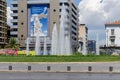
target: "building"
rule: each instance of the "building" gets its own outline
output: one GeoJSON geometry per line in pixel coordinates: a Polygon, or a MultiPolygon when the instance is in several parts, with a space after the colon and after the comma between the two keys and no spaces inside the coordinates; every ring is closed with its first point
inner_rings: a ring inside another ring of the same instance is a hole
{"type": "Polygon", "coordinates": [[[0,0],[0,46],[4,47],[4,46],[6,43],[7,37],[7,33],[6,28],[7,30],[6,23],[6,0],[0,0]]]}
{"type": "Polygon", "coordinates": [[[96,53],[96,41],[94,40],[88,40],[88,53],[96,53]]]}
{"type": "Polygon", "coordinates": [[[10,32],[11,30],[9,25],[7,25],[7,41],[6,41],[8,44],[11,37],[10,32]]]}
{"type": "Polygon", "coordinates": [[[87,48],[88,35],[88,29],[85,24],[80,24],[79,29],[78,33],[79,32],[78,38],[79,38],[78,42],[79,40],[79,48],[80,52],[79,50],[80,53],[83,49],[83,47],[84,43],[83,45],[85,39],[86,46],[87,48]]]}
{"type": "Polygon", "coordinates": [[[70,41],[70,45],[72,46],[72,50],[74,53],[77,49],[78,37],[78,24],[79,20],[78,17],[79,17],[78,13],[78,9],[74,3],[73,4],[73,0],[12,0],[11,5],[11,10],[14,12],[10,15],[14,18],[10,21],[12,21],[12,28],[14,28],[14,31],[11,32],[11,36],[19,40],[20,45],[23,49],[26,46],[25,41],[27,37],[32,37],[36,36],[35,31],[35,29],[33,29],[33,26],[35,26],[32,21],[36,19],[36,20],[41,18],[45,18],[46,19],[41,19],[39,24],[43,23],[42,24],[42,30],[43,34],[41,35],[46,35],[52,39],[52,32],[54,24],[55,22],[57,26],[57,29],[58,33],[60,28],[61,13],[63,4],[65,5],[65,9],[67,13],[67,23],[65,24],[69,25],[69,29],[70,41]],[[38,13],[41,14],[38,18],[38,13]]]}
{"type": "Polygon", "coordinates": [[[79,29],[78,33],[79,32],[78,38],[79,36],[79,41],[83,41],[83,37],[85,37],[87,42],[88,38],[88,29],[85,24],[80,24],[79,29]]]}
{"type": "Polygon", "coordinates": [[[107,23],[105,24],[106,34],[106,47],[120,47],[120,32],[119,34],[120,30],[120,20],[118,21],[107,23]]]}

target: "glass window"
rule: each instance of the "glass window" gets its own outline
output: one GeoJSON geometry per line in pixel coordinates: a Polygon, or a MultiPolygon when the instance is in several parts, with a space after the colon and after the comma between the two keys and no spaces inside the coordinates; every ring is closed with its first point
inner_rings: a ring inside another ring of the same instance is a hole
{"type": "Polygon", "coordinates": [[[114,35],[114,29],[111,29],[111,35],[114,35]]]}

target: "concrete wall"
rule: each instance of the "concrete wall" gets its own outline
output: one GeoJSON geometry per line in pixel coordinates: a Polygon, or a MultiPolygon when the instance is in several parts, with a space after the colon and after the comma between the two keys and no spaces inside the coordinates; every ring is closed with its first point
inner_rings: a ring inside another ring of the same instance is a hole
{"type": "Polygon", "coordinates": [[[98,63],[93,62],[89,63],[91,62],[84,62],[68,63],[67,62],[63,63],[59,62],[60,63],[50,63],[36,62],[34,63],[0,63],[0,71],[23,71],[27,72],[25,71],[41,72],[89,72],[104,73],[112,72],[115,73],[120,73],[120,62],[96,62],[98,63]]]}
{"type": "Polygon", "coordinates": [[[49,26],[50,30],[49,35],[51,39],[52,37],[52,32],[54,24],[54,22],[55,22],[57,26],[57,30],[59,34],[59,28],[60,24],[59,13],[60,15],[59,11],[60,7],[59,6],[60,1],[58,0],[50,0],[50,28],[49,26]]]}
{"type": "Polygon", "coordinates": [[[25,47],[25,41],[28,35],[28,27],[27,24],[28,26],[27,18],[28,20],[27,15],[27,0],[18,0],[18,36],[19,42],[21,47],[25,47]]]}

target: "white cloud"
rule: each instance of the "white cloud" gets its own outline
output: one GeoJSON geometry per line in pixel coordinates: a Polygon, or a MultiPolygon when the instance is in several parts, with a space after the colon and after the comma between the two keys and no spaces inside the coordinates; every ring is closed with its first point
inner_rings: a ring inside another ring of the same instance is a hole
{"type": "Polygon", "coordinates": [[[47,35],[48,31],[46,30],[42,32],[45,33],[43,34],[47,35]]]}
{"type": "Polygon", "coordinates": [[[7,7],[7,24],[10,25],[11,25],[11,20],[12,18],[10,14],[13,12],[11,11],[10,7],[7,7]]]}
{"type": "Polygon", "coordinates": [[[80,14],[79,20],[80,18],[80,23],[85,23],[89,30],[90,30],[89,33],[91,39],[91,35],[95,40],[94,34],[95,36],[95,33],[99,33],[100,35],[100,40],[104,40],[105,42],[105,27],[104,25],[106,22],[118,20],[120,19],[120,9],[119,11],[120,5],[120,1],[118,0],[83,0],[79,3],[79,7],[78,5],[80,11],[79,16],[80,14]]]}

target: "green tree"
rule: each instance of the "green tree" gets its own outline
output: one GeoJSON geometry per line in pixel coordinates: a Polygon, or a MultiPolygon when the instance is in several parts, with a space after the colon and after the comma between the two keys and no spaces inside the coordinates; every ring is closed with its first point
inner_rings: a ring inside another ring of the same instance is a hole
{"type": "Polygon", "coordinates": [[[18,46],[17,42],[15,38],[11,38],[9,42],[6,46],[6,48],[10,48],[17,49],[19,48],[19,44],[18,46]]]}

